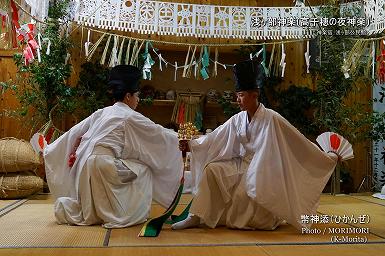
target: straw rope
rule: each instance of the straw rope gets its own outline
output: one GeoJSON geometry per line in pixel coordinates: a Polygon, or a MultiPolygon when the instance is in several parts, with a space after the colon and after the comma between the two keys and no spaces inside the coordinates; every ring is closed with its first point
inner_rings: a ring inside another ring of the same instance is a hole
{"type": "Polygon", "coordinates": [[[39,177],[30,172],[18,172],[20,173],[5,174],[3,173],[0,177],[0,198],[5,199],[10,199],[23,198],[33,194],[43,189],[43,180],[39,177]]]}
{"type": "Polygon", "coordinates": [[[11,137],[8,137],[0,139],[0,165],[1,167],[0,172],[16,172],[21,171],[32,170],[36,168],[40,163],[39,156],[35,152],[29,142],[11,137]]]}

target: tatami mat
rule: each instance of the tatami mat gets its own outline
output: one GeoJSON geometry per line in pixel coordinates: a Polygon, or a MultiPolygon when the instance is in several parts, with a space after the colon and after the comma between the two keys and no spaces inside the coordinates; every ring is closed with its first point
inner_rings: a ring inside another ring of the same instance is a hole
{"type": "Polygon", "coordinates": [[[0,200],[0,211],[7,207],[8,207],[18,201],[16,200],[0,200]]]}
{"type": "Polygon", "coordinates": [[[298,256],[347,256],[377,256],[382,255],[385,251],[385,244],[337,244],[339,245],[333,244],[335,245],[322,245],[300,246],[293,245],[287,246],[265,246],[261,247],[266,254],[270,256],[279,256],[283,255],[298,256]]]}
{"type": "Polygon", "coordinates": [[[365,201],[365,202],[369,202],[377,204],[384,206],[385,206],[385,200],[377,198],[370,196],[351,196],[354,198],[365,201]]]}
{"type": "Polygon", "coordinates": [[[37,203],[32,200],[13,210],[0,218],[0,244],[2,248],[9,247],[67,247],[76,247],[103,246],[106,230],[99,226],[83,227],[63,225],[57,225],[54,217],[52,204],[37,203]]]}
{"type": "MultiPolygon", "coordinates": [[[[321,234],[304,234],[289,225],[283,225],[274,231],[255,231],[233,230],[223,227],[212,229],[202,226],[198,228],[174,231],[170,229],[170,225],[165,225],[159,237],[153,238],[145,238],[137,236],[141,228],[141,225],[125,229],[116,229],[112,230],[109,242],[109,246],[185,246],[192,245],[197,246],[212,245],[236,245],[259,244],[301,244],[324,243],[332,243],[332,236],[335,236],[333,228],[347,228],[352,226],[344,224],[314,224],[312,230],[319,230],[321,234]]],[[[370,234],[366,234],[367,241],[381,241],[385,242],[383,238],[370,234]]],[[[157,216],[164,210],[158,206],[153,206],[152,216],[157,216]]],[[[180,212],[183,207],[178,207],[180,212]]]]}
{"type": "MultiPolygon", "coordinates": [[[[344,223],[314,224],[312,230],[319,230],[322,234],[303,234],[289,225],[283,225],[274,231],[249,231],[233,230],[222,227],[215,229],[211,229],[204,226],[197,228],[177,231],[171,230],[169,225],[165,225],[159,237],[153,238],[145,238],[137,236],[143,224],[123,229],[106,230],[99,226],[77,226],[57,225],[53,213],[53,201],[51,196],[42,194],[35,196],[23,204],[0,217],[0,248],[47,247],[88,247],[126,247],[139,248],[165,247],[175,248],[184,247],[214,247],[219,248],[223,246],[231,247],[244,246],[249,247],[260,246],[265,247],[270,245],[274,248],[288,245],[295,246],[312,246],[319,245],[323,248],[332,244],[332,236],[336,235],[329,231],[341,228],[348,228],[354,225],[344,223]]],[[[384,229],[385,225],[385,206],[349,196],[336,196],[322,195],[319,210],[320,214],[335,215],[355,215],[365,214],[370,216],[370,222],[360,227],[368,227],[372,234],[348,234],[352,237],[358,236],[367,238],[368,246],[373,246],[377,243],[385,243],[384,229]]],[[[191,199],[191,195],[183,195],[181,202],[176,211],[181,212],[191,199]]],[[[159,216],[164,210],[159,204],[153,203],[151,216],[159,216]]],[[[258,250],[252,255],[258,255],[262,252],[258,250]]]]}
{"type": "Polygon", "coordinates": [[[29,203],[32,204],[54,204],[55,199],[54,198],[52,194],[48,194],[42,193],[40,194],[36,194],[30,197],[29,198],[29,203]]]}
{"type": "Polygon", "coordinates": [[[66,256],[70,255],[93,256],[114,256],[118,255],[123,256],[179,256],[222,256],[269,256],[262,248],[255,246],[238,247],[232,246],[225,246],[223,247],[127,247],[93,248],[37,248],[19,249],[15,250],[7,249],[0,249],[0,256],[23,256],[21,255],[30,256],[66,256]]]}
{"type": "Polygon", "coordinates": [[[124,247],[102,248],[32,248],[12,250],[13,249],[0,249],[0,256],[20,256],[24,255],[33,256],[62,256],[71,255],[94,256],[119,255],[152,256],[162,255],[173,256],[193,256],[197,255],[212,256],[224,255],[229,256],[280,256],[284,255],[291,256],[376,256],[382,255],[385,250],[385,244],[375,244],[371,245],[361,244],[355,245],[312,245],[298,246],[294,245],[286,246],[245,246],[241,247],[235,246],[190,247],[124,247]]]}
{"type": "Polygon", "coordinates": [[[318,212],[324,214],[338,216],[344,216],[353,217],[358,223],[351,222],[350,224],[354,226],[361,227],[368,227],[370,232],[385,239],[385,206],[372,202],[370,196],[358,198],[346,195],[348,196],[344,196],[332,197],[333,196],[326,197],[322,197],[320,207],[319,205],[318,212]],[[359,217],[365,215],[368,219],[367,223],[360,225],[359,221],[359,217]]]}

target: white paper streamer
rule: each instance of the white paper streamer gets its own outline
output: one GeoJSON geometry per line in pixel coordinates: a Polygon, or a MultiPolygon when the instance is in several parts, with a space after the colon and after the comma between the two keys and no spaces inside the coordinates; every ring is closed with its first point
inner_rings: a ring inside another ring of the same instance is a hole
{"type": "Polygon", "coordinates": [[[41,61],[41,54],[40,50],[42,46],[41,38],[41,34],[39,32],[37,36],[38,38],[38,43],[39,47],[37,49],[38,62],[40,63],[41,61]]]}
{"type": "Polygon", "coordinates": [[[109,63],[109,67],[113,67],[117,65],[118,61],[117,52],[118,39],[119,41],[118,36],[114,36],[114,43],[111,54],[109,63]]]}
{"type": "Polygon", "coordinates": [[[118,63],[118,65],[121,64],[122,57],[123,53],[123,48],[125,40],[124,36],[123,39],[121,43],[118,55],[117,65],[118,63]]]}
{"type": "Polygon", "coordinates": [[[182,77],[186,78],[184,77],[186,77],[187,70],[189,66],[188,65],[189,55],[191,50],[191,46],[189,44],[189,46],[186,57],[184,67],[183,65],[183,70],[182,77]]]}
{"type": "Polygon", "coordinates": [[[263,51],[263,46],[255,55],[254,57],[257,58],[258,58],[258,57],[263,51]]]}
{"type": "Polygon", "coordinates": [[[177,79],[177,75],[178,65],[176,61],[175,62],[175,68],[174,77],[174,81],[178,80],[177,79]]]}
{"type": "Polygon", "coordinates": [[[307,68],[306,67],[306,72],[309,73],[310,61],[311,55],[310,57],[309,45],[309,41],[307,41],[307,49],[304,55],[305,56],[305,60],[307,68]]]}
{"type": "Polygon", "coordinates": [[[67,64],[70,58],[70,53],[67,53],[65,60],[65,64],[67,64]]]}
{"type": "Polygon", "coordinates": [[[130,54],[131,40],[130,38],[127,46],[125,61],[126,66],[127,65],[129,64],[130,54]]]}
{"type": "Polygon", "coordinates": [[[90,40],[90,35],[91,31],[89,29],[88,31],[87,37],[87,41],[84,45],[85,49],[85,56],[88,57],[89,53],[89,48],[91,43],[90,40]]]}
{"type": "Polygon", "coordinates": [[[375,47],[375,43],[373,40],[372,45],[372,53],[371,51],[372,57],[372,78],[374,81],[375,77],[375,65],[376,57],[375,53],[376,51],[375,47]]]}
{"type": "MultiPolygon", "coordinates": [[[[255,14],[262,14],[263,22],[272,19],[285,19],[294,18],[295,22],[305,19],[309,20],[315,17],[319,17],[321,6],[305,6],[303,0],[296,0],[296,7],[279,7],[275,6],[269,7],[237,6],[220,6],[206,3],[196,4],[180,1],[171,1],[137,0],[133,1],[113,0],[109,1],[97,0],[81,0],[74,20],[80,24],[85,23],[90,26],[106,28],[113,30],[128,31],[143,34],[151,34],[181,36],[193,36],[203,38],[234,38],[243,39],[248,36],[253,39],[264,40],[283,38],[287,39],[310,38],[316,38],[319,31],[318,26],[307,26],[306,28],[299,26],[294,26],[288,22],[279,26],[255,26],[255,14]],[[96,2],[99,6],[96,11],[93,7],[96,2]],[[242,17],[242,24],[239,24],[239,17],[242,17]],[[129,7],[124,3],[133,4],[129,7]]],[[[365,12],[363,14],[353,18],[370,17],[374,18],[370,25],[362,28],[369,35],[382,32],[385,24],[385,13],[377,11],[383,8],[383,0],[355,1],[343,4],[343,8],[351,10],[358,7],[365,12]]]]}
{"type": "Polygon", "coordinates": [[[284,45],[282,42],[281,46],[282,50],[281,48],[281,59],[280,61],[281,71],[282,69],[281,73],[281,77],[284,77],[286,64],[285,59],[286,57],[284,45]]]}
{"type": "Polygon", "coordinates": [[[159,67],[160,71],[163,71],[162,66],[163,59],[161,55],[161,54],[158,55],[159,61],[159,67]]]}
{"type": "Polygon", "coordinates": [[[51,42],[49,38],[43,38],[43,40],[42,38],[43,42],[48,42],[46,53],[46,55],[50,55],[50,52],[51,42]]]}
{"type": "Polygon", "coordinates": [[[351,70],[349,68],[348,70],[346,63],[346,58],[345,45],[343,42],[343,64],[341,68],[342,73],[343,72],[345,79],[348,79],[350,76],[348,72],[351,70]]]}
{"type": "Polygon", "coordinates": [[[111,38],[111,36],[110,34],[106,43],[105,48],[102,55],[100,62],[101,65],[104,65],[106,59],[107,53],[109,46],[111,38]]]}

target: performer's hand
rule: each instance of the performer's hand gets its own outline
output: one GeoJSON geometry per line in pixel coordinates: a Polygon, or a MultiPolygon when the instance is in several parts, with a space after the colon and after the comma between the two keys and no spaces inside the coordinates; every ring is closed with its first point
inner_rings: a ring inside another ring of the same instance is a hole
{"type": "Polygon", "coordinates": [[[330,151],[326,153],[328,154],[328,155],[333,158],[337,157],[337,162],[341,162],[342,161],[342,157],[335,152],[334,151],[330,151]]]}
{"type": "Polygon", "coordinates": [[[179,149],[184,152],[190,152],[189,143],[188,145],[188,140],[180,140],[179,143],[179,149]]]}

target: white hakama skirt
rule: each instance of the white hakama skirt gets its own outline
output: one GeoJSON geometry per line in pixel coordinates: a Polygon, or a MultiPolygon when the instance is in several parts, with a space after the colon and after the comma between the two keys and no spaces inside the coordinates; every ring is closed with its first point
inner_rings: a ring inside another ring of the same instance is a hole
{"type": "Polygon", "coordinates": [[[145,222],[149,216],[152,199],[152,178],[150,168],[137,160],[122,160],[114,158],[113,153],[110,149],[101,146],[97,146],[86,162],[79,178],[79,189],[78,198],[60,197],[55,201],[55,216],[59,224],[84,225],[102,224],[106,228],[121,228],[138,224],[145,222]]]}

